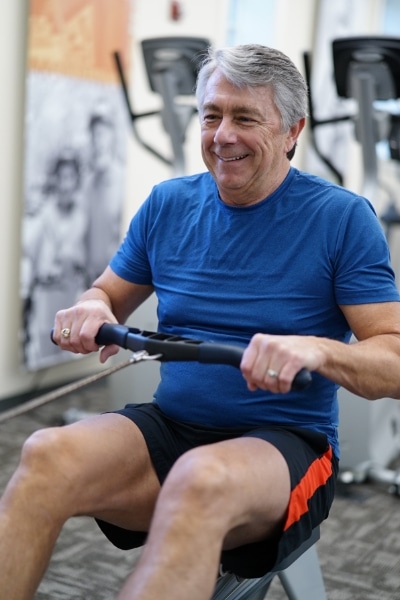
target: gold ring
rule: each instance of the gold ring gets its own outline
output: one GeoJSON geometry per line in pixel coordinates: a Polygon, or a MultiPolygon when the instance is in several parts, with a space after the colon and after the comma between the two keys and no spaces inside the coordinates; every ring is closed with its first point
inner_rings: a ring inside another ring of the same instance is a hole
{"type": "Polygon", "coordinates": [[[272,369],[267,369],[266,373],[267,373],[268,376],[274,379],[278,378],[278,372],[272,369]]]}
{"type": "Polygon", "coordinates": [[[63,328],[61,331],[61,336],[67,339],[68,338],[70,337],[71,333],[71,329],[69,328],[63,328]]]}

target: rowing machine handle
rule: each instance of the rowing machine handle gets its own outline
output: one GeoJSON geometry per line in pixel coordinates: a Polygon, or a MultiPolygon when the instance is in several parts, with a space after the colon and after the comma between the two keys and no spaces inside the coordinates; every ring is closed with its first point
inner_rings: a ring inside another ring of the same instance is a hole
{"type": "MultiPolygon", "coordinates": [[[[145,331],[117,324],[103,324],[96,335],[95,341],[99,346],[116,344],[123,348],[131,350],[135,352],[144,350],[151,354],[160,355],[159,361],[196,361],[202,363],[225,364],[239,368],[245,347],[207,342],[160,333],[145,331]]],[[[311,373],[303,367],[296,375],[292,384],[292,391],[298,391],[308,388],[312,380],[311,373]]]]}

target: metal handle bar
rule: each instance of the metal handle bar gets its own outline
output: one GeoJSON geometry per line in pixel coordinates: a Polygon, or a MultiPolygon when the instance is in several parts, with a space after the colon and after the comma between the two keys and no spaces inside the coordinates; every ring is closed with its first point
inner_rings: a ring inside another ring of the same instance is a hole
{"type": "MultiPolygon", "coordinates": [[[[157,360],[164,361],[195,361],[203,363],[225,364],[239,368],[243,354],[244,348],[239,346],[209,342],[133,328],[118,324],[102,324],[95,338],[96,343],[101,346],[115,344],[125,349],[135,352],[144,350],[150,354],[159,355],[157,360]]],[[[307,369],[303,368],[296,375],[292,384],[292,390],[296,391],[306,389],[312,381],[311,374],[307,369]]]]}

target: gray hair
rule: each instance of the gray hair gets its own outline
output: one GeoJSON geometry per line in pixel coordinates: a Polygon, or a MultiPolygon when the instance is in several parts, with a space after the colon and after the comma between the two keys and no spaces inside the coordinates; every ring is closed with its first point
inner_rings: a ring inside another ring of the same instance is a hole
{"type": "Polygon", "coordinates": [[[227,48],[209,48],[208,55],[202,64],[197,77],[196,95],[200,113],[204,99],[206,84],[213,73],[217,68],[229,82],[238,87],[272,86],[275,104],[281,115],[282,128],[285,133],[291,126],[307,115],[308,99],[308,92],[305,80],[292,61],[284,54],[278,50],[266,46],[255,44],[246,44],[227,48]]]}

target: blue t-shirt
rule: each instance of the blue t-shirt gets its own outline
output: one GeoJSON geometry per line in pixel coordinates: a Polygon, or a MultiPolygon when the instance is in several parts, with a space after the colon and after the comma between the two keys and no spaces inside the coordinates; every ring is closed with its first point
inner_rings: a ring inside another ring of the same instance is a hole
{"type": "MultiPolygon", "coordinates": [[[[277,190],[263,201],[248,207],[229,206],[221,201],[215,182],[209,173],[173,179],[156,186],[132,220],[124,241],[110,264],[114,272],[130,282],[153,285],[158,299],[159,331],[210,341],[247,345],[254,333],[313,335],[348,342],[352,333],[338,305],[399,301],[385,237],[371,204],[366,200],[345,189],[291,167],[287,177],[277,190]]],[[[337,385],[314,372],[311,388],[285,395],[261,391],[249,392],[240,371],[231,366],[173,362],[161,364],[161,381],[154,400],[167,415],[178,420],[218,427],[256,426],[266,424],[282,424],[306,427],[325,433],[338,456],[338,419],[337,385]]]]}

